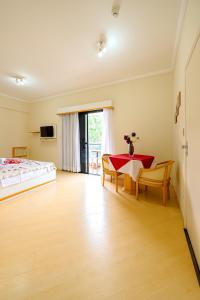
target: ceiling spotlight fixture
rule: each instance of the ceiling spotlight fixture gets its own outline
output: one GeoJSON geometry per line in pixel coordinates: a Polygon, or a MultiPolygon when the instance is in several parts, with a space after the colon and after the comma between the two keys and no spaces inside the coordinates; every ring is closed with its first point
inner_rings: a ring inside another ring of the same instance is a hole
{"type": "Polygon", "coordinates": [[[119,15],[120,6],[118,5],[116,5],[112,7],[112,13],[113,17],[117,18],[119,15]]]}
{"type": "Polygon", "coordinates": [[[23,77],[16,77],[16,85],[21,86],[23,86],[25,83],[25,78],[23,77]]]}
{"type": "Polygon", "coordinates": [[[100,57],[104,56],[102,55],[105,54],[106,50],[105,43],[105,41],[102,41],[102,40],[98,42],[98,56],[100,57]]]}

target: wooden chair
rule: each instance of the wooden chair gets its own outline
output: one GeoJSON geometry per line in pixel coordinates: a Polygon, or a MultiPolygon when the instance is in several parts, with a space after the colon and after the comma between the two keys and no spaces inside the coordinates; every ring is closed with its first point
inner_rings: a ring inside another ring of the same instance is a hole
{"type": "Polygon", "coordinates": [[[102,172],[103,170],[102,179],[102,185],[104,186],[105,179],[105,175],[110,175],[110,179],[111,183],[112,181],[113,176],[115,178],[116,192],[118,192],[118,176],[122,175],[122,173],[112,170],[109,169],[109,158],[110,154],[103,154],[102,159],[102,172]]]}
{"type": "Polygon", "coordinates": [[[154,168],[150,168],[146,169],[147,168],[141,168],[137,177],[136,182],[136,199],[140,198],[139,197],[139,185],[145,185],[146,191],[148,186],[157,187],[162,188],[163,194],[163,205],[166,205],[166,200],[170,198],[170,174],[172,166],[174,162],[174,161],[170,160],[168,161],[162,162],[157,164],[154,168]]]}

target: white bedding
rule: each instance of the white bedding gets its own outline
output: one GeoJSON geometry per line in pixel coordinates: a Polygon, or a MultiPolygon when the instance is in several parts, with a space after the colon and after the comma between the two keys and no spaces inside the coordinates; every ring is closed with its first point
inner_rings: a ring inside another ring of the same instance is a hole
{"type": "Polygon", "coordinates": [[[15,159],[20,163],[5,163],[9,160],[8,159],[2,158],[0,158],[0,188],[3,188],[17,184],[19,184],[32,179],[37,178],[44,175],[49,173],[56,169],[54,163],[50,162],[44,162],[29,160],[23,159],[19,159],[21,160],[15,159]]]}

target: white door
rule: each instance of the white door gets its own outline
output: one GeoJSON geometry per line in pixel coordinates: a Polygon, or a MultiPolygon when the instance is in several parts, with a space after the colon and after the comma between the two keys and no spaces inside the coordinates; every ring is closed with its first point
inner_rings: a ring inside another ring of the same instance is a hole
{"type": "Polygon", "coordinates": [[[186,155],[186,179],[185,190],[186,212],[186,227],[188,231],[191,241],[199,266],[200,266],[200,39],[199,39],[193,51],[186,69],[186,138],[188,145],[188,155],[186,155]]]}

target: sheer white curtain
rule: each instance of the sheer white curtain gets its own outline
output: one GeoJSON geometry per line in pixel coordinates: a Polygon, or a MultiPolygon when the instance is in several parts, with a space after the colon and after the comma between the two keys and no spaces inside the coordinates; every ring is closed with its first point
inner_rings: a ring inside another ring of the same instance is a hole
{"type": "Polygon", "coordinates": [[[108,108],[104,108],[103,111],[103,127],[102,144],[102,154],[106,153],[109,154],[110,154],[114,153],[114,149],[113,132],[113,128],[112,113],[112,109],[108,108]]]}
{"type": "Polygon", "coordinates": [[[74,172],[80,172],[80,141],[79,124],[79,120],[78,113],[74,113],[62,116],[62,139],[61,143],[62,149],[62,160],[61,164],[63,170],[74,172]]]}

